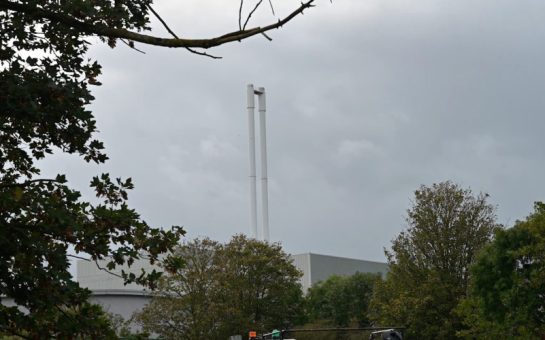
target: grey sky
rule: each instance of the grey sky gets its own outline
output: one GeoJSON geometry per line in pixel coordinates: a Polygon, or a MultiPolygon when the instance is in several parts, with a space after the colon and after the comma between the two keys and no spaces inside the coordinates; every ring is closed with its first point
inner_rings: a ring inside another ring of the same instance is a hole
{"type": "MultiPolygon", "coordinates": [[[[84,189],[91,175],[109,170],[114,176],[133,177],[136,187],[129,201],[151,225],[184,225],[189,237],[204,236],[225,241],[232,234],[248,231],[248,170],[245,89],[247,82],[266,87],[268,94],[268,124],[271,239],[282,242],[289,253],[313,252],[383,261],[383,250],[402,228],[413,191],[421,185],[449,179],[477,191],[489,192],[492,203],[498,206],[499,222],[508,224],[529,214],[534,201],[543,199],[544,169],[545,83],[545,2],[539,0],[511,1],[497,0],[465,1],[339,0],[332,2],[321,0],[316,7],[272,35],[272,43],[261,37],[211,50],[225,59],[213,60],[176,50],[137,46],[147,52],[142,55],[122,46],[113,50],[99,44],[91,53],[103,66],[102,86],[94,90],[96,100],[92,107],[111,159],[104,167],[84,165],[77,157],[55,156],[44,162],[46,173],[66,172],[76,186],[84,189]]],[[[236,29],[237,1],[162,1],[157,1],[157,9],[181,36],[200,37],[236,29]]],[[[266,6],[256,18],[258,24],[273,19],[266,6]]],[[[277,11],[284,12],[290,7],[277,1],[277,11]]],[[[159,26],[154,32],[167,36],[159,26]]]]}

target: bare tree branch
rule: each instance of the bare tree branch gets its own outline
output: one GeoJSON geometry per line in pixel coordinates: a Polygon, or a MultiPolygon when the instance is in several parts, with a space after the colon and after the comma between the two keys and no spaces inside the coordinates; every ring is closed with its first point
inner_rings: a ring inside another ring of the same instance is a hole
{"type": "MultiPolygon", "coordinates": [[[[168,32],[176,39],[180,39],[161,17],[152,7],[148,5],[148,7],[150,10],[154,15],[163,25],[168,32]]],[[[203,56],[209,57],[213,59],[221,59],[221,57],[211,55],[205,52],[198,51],[193,49],[189,47],[185,47],[186,50],[192,53],[203,56]]]]}
{"type": "Polygon", "coordinates": [[[306,9],[313,7],[314,0],[307,0],[301,3],[301,5],[287,16],[275,23],[262,27],[256,27],[245,30],[236,31],[212,38],[200,39],[162,38],[98,24],[93,24],[78,20],[65,13],[52,12],[30,5],[15,2],[7,0],[0,0],[0,10],[10,10],[23,13],[36,19],[45,19],[78,29],[81,31],[90,35],[96,35],[104,37],[125,39],[150,45],[160,46],[174,48],[200,48],[207,49],[228,43],[242,40],[274,29],[278,29],[300,14],[306,9]]]}
{"type": "Polygon", "coordinates": [[[261,4],[263,0],[259,0],[256,4],[254,8],[252,10],[248,15],[244,24],[242,30],[246,30],[245,29],[249,21],[253,14],[258,8],[261,4]]]}
{"type": "Polygon", "coordinates": [[[118,274],[111,271],[106,268],[100,266],[97,260],[94,260],[95,263],[98,269],[103,271],[107,272],[107,273],[120,278],[124,279],[123,276],[118,274]]]}
{"type": "Polygon", "coordinates": [[[86,261],[91,262],[91,259],[76,255],[71,254],[67,254],[67,256],[77,259],[85,260],[86,261]]]}
{"type": "Polygon", "coordinates": [[[275,16],[275,13],[273,5],[272,0],[269,0],[270,7],[272,12],[273,16],[275,16]]]}
{"type": "Polygon", "coordinates": [[[147,53],[135,47],[133,42],[131,41],[127,41],[124,39],[120,39],[122,42],[130,48],[135,50],[135,51],[139,52],[143,54],[145,54],[147,53]]]}
{"type": "Polygon", "coordinates": [[[207,57],[214,59],[222,59],[222,57],[209,54],[205,52],[195,50],[191,48],[187,47],[185,49],[190,52],[194,54],[195,54],[207,57]]]}
{"type": "Polygon", "coordinates": [[[238,16],[239,31],[240,30],[242,30],[242,24],[241,26],[242,16],[242,12],[243,8],[244,0],[241,0],[240,3],[239,11],[238,16]]]}
{"type": "Polygon", "coordinates": [[[164,27],[174,38],[179,39],[179,38],[170,28],[161,16],[149,5],[147,7],[162,24],[164,27]]]}

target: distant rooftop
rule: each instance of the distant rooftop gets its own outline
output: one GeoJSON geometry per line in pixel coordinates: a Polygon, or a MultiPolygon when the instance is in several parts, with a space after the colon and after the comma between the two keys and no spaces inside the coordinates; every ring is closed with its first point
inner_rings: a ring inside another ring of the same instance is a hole
{"type": "MultiPolygon", "coordinates": [[[[301,282],[304,293],[315,283],[325,280],[333,275],[351,275],[357,272],[368,273],[379,273],[384,276],[388,271],[388,264],[381,262],[371,261],[335,256],[311,253],[305,253],[292,256],[296,267],[304,273],[301,282]]],[[[141,294],[148,294],[142,286],[135,284],[124,285],[122,279],[98,268],[95,263],[82,260],[77,262],[77,279],[81,286],[103,295],[107,292],[115,295],[124,294],[129,295],[135,292],[141,292],[141,294]]],[[[119,275],[122,269],[128,271],[139,272],[142,268],[146,270],[159,269],[145,261],[136,261],[130,268],[126,267],[118,268],[114,271],[119,275]]],[[[105,267],[105,262],[100,265],[105,267]]]]}
{"type": "Polygon", "coordinates": [[[303,291],[306,292],[310,287],[318,282],[326,280],[333,275],[347,276],[355,274],[356,272],[367,273],[379,273],[384,277],[389,270],[387,263],[335,256],[310,253],[293,255],[294,263],[297,268],[303,272],[303,276],[301,280],[303,291]]]}

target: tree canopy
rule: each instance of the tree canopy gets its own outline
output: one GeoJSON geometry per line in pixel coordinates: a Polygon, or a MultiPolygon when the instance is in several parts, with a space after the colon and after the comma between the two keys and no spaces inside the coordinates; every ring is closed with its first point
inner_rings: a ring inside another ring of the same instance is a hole
{"type": "Polygon", "coordinates": [[[518,339],[541,338],[545,332],[545,203],[537,202],[533,213],[522,221],[517,221],[513,227],[505,230],[501,229],[496,232],[494,241],[483,249],[472,269],[472,283],[469,296],[459,309],[469,329],[459,333],[470,338],[492,339],[503,338],[518,339]]]}
{"type": "Polygon", "coordinates": [[[368,318],[368,309],[375,282],[380,279],[380,274],[362,273],[357,273],[350,276],[341,276],[333,275],[326,280],[313,285],[309,290],[306,297],[306,307],[310,323],[322,322],[325,326],[346,327],[351,326],[366,327],[370,326],[370,321],[368,318]]]}
{"type": "Polygon", "coordinates": [[[145,330],[167,338],[201,339],[206,338],[221,338],[229,335],[246,334],[250,330],[262,332],[289,326],[295,322],[301,311],[302,295],[299,279],[301,274],[292,263],[291,259],[278,244],[270,244],[238,235],[224,245],[207,239],[190,241],[175,252],[186,264],[174,273],[163,277],[160,282],[157,294],[146,308],[136,316],[145,330]]]}
{"type": "Polygon", "coordinates": [[[445,339],[453,338],[462,325],[454,310],[460,300],[467,294],[469,278],[469,269],[479,251],[491,238],[496,227],[494,209],[487,201],[488,195],[484,194],[473,195],[471,191],[450,182],[443,182],[429,187],[423,186],[415,192],[414,202],[407,212],[407,230],[403,231],[392,243],[392,249],[386,252],[390,268],[385,281],[377,283],[371,305],[373,319],[380,325],[406,325],[408,335],[424,339],[438,338],[445,339]]]}
{"type": "MultiPolygon", "coordinates": [[[[48,179],[41,177],[37,162],[53,152],[61,152],[79,155],[87,162],[102,163],[108,159],[103,144],[97,137],[97,123],[88,105],[94,100],[89,87],[100,85],[101,65],[85,55],[94,36],[114,48],[119,41],[135,49],[135,43],[185,48],[194,53],[206,54],[194,48],[208,48],[248,38],[282,26],[311,6],[315,0],[300,3],[289,16],[262,27],[246,28],[260,2],[242,18],[243,0],[240,4],[239,30],[208,39],[193,39],[179,38],[153,8],[151,0],[92,0],[88,1],[26,0],[0,0],[0,299],[11,298],[22,309],[0,305],[0,332],[27,337],[65,337],[84,334],[95,337],[109,328],[98,322],[102,313],[85,302],[90,293],[73,282],[69,269],[69,256],[83,256],[91,260],[111,259],[105,271],[144,257],[153,263],[162,254],[171,251],[185,233],[179,226],[166,229],[149,226],[127,202],[128,191],[134,188],[131,179],[112,178],[108,173],[92,178],[90,185],[98,198],[92,203],[83,200],[79,192],[69,187],[67,178],[63,173],[48,179]],[[173,38],[165,38],[144,34],[150,27],[150,16],[157,17],[173,38]]],[[[153,287],[160,273],[123,273],[126,282],[138,282],[153,287]]],[[[177,262],[167,262],[166,270],[175,270],[177,262]]]]}
{"type": "Polygon", "coordinates": [[[160,279],[157,290],[151,302],[136,317],[137,322],[141,324],[145,330],[158,334],[166,338],[174,338],[181,337],[188,339],[218,338],[220,335],[215,325],[217,321],[216,313],[217,305],[216,301],[217,269],[214,265],[214,258],[220,243],[207,239],[201,240],[197,239],[187,243],[175,249],[174,254],[185,264],[174,272],[164,276],[160,279]]]}

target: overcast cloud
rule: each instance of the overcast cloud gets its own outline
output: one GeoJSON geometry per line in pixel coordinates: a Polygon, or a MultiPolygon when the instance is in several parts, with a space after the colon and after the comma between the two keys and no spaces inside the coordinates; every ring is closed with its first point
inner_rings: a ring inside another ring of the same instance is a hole
{"type": "MultiPolygon", "coordinates": [[[[143,55],[121,46],[113,50],[99,44],[89,53],[103,65],[102,86],[94,90],[96,99],[92,107],[111,160],[104,166],[88,166],[76,157],[54,156],[43,163],[47,173],[65,172],[75,186],[84,189],[92,175],[109,170],[114,176],[133,177],[136,187],[129,201],[151,225],[184,225],[189,237],[206,236],[223,241],[236,233],[247,232],[249,216],[247,133],[245,102],[246,83],[254,83],[267,89],[271,238],[293,253],[312,252],[384,261],[383,249],[405,227],[404,216],[415,188],[449,179],[477,192],[486,191],[497,210],[499,223],[511,224],[529,213],[535,200],[545,200],[543,191],[545,104],[545,3],[541,0],[420,1],[384,0],[319,0],[318,5],[280,30],[271,33],[272,43],[261,37],[215,49],[211,52],[224,58],[216,61],[177,50],[140,46],[147,54],[143,55]]],[[[157,9],[182,37],[203,37],[236,29],[237,1],[157,0],[157,9]]],[[[274,19],[265,6],[256,18],[258,24],[274,19]]],[[[286,1],[277,1],[277,15],[290,9],[286,1]]],[[[159,25],[154,32],[167,36],[159,25]]]]}

